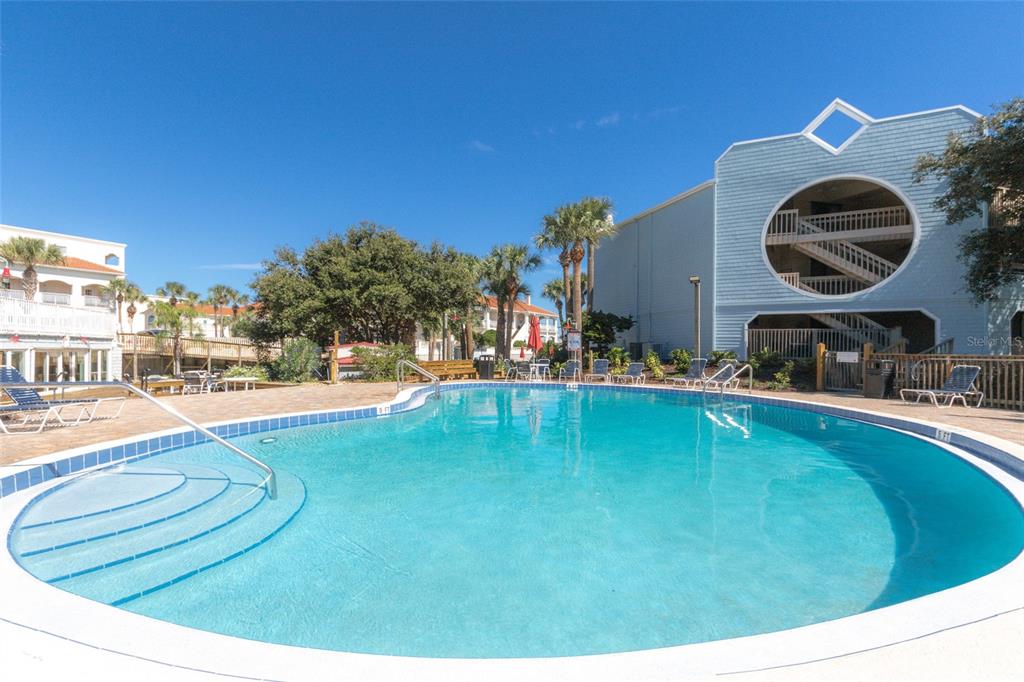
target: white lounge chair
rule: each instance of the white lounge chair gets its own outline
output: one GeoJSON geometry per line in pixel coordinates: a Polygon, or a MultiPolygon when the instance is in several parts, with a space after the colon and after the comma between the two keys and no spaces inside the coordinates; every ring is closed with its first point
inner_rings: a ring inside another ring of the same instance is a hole
{"type": "Polygon", "coordinates": [[[643,372],[645,365],[641,362],[629,363],[626,373],[618,375],[612,375],[613,382],[639,384],[645,383],[645,379],[643,372]]]}
{"type": "Polygon", "coordinates": [[[706,358],[694,358],[687,371],[683,376],[667,377],[665,381],[686,387],[695,387],[699,385],[704,377],[704,373],[707,363],[706,358]]]}
{"type": "Polygon", "coordinates": [[[902,388],[900,392],[900,397],[903,402],[908,402],[907,395],[914,396],[916,404],[923,398],[927,398],[936,407],[951,407],[958,398],[965,407],[968,407],[967,396],[977,396],[975,407],[980,407],[985,394],[977,389],[976,382],[982,369],[978,366],[964,365],[955,365],[943,385],[940,389],[924,389],[902,388]]]}

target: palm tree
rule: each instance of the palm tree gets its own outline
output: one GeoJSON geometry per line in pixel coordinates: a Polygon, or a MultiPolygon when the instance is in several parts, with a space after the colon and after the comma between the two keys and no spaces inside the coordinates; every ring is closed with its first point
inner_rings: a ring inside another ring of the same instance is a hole
{"type": "Polygon", "coordinates": [[[119,332],[122,331],[122,306],[127,294],[134,285],[124,278],[118,278],[109,282],[105,288],[106,292],[113,297],[116,303],[117,322],[119,332]]]}
{"type": "Polygon", "coordinates": [[[481,285],[485,293],[489,294],[495,298],[497,315],[496,327],[495,354],[500,357],[507,357],[502,350],[505,336],[505,290],[503,278],[503,269],[501,249],[497,246],[492,248],[490,254],[481,261],[480,268],[481,285]]]}
{"type": "Polygon", "coordinates": [[[540,256],[531,252],[528,244],[506,244],[493,249],[491,255],[493,259],[491,288],[497,292],[499,319],[498,343],[505,358],[510,357],[512,340],[514,329],[514,306],[519,297],[530,292],[523,280],[523,274],[537,268],[541,263],[540,256]]]}
{"type": "Polygon", "coordinates": [[[229,302],[232,312],[232,329],[238,318],[240,309],[249,304],[250,300],[249,296],[234,290],[231,290],[231,295],[229,302]]]}
{"type": "Polygon", "coordinates": [[[215,284],[208,289],[208,301],[213,308],[214,322],[214,337],[218,336],[219,322],[219,314],[220,308],[228,305],[233,296],[237,296],[238,292],[226,285],[220,284],[215,284]]]}
{"type": "Polygon", "coordinates": [[[34,300],[38,287],[38,277],[35,269],[35,265],[56,265],[64,262],[64,257],[59,247],[53,244],[47,244],[44,240],[25,237],[15,236],[0,245],[0,258],[23,266],[22,286],[27,300],[34,300]]]}
{"type": "MultiPolygon", "coordinates": [[[[129,286],[123,295],[123,300],[127,301],[128,305],[126,311],[129,323],[129,328],[133,330],[133,320],[137,310],[136,304],[147,303],[148,299],[139,286],[129,282],[129,286]]],[[[120,312],[118,315],[120,321],[120,312]]]]}
{"type": "Polygon", "coordinates": [[[554,214],[544,216],[542,223],[542,231],[534,237],[535,246],[540,249],[555,249],[559,251],[558,260],[562,268],[562,289],[561,296],[564,300],[564,307],[566,316],[571,309],[570,304],[571,287],[569,270],[571,262],[570,253],[571,238],[567,229],[569,222],[568,205],[557,208],[554,214]]]}
{"type": "Polygon", "coordinates": [[[167,297],[169,302],[172,307],[176,307],[180,299],[184,298],[187,293],[187,288],[183,283],[175,281],[168,281],[163,286],[156,289],[157,296],[167,297]]]}
{"type": "Polygon", "coordinates": [[[593,312],[593,300],[595,285],[595,261],[596,251],[601,241],[614,235],[617,231],[612,214],[612,203],[610,199],[590,197],[582,200],[592,221],[592,226],[590,234],[587,240],[587,312],[593,312]]]}
{"type": "Polygon", "coordinates": [[[183,298],[188,308],[195,312],[197,314],[187,317],[189,337],[195,337],[194,322],[198,314],[197,306],[202,302],[202,297],[198,292],[192,291],[188,291],[184,293],[183,298]]]}
{"type": "Polygon", "coordinates": [[[558,312],[559,322],[560,327],[564,325],[564,320],[563,299],[565,292],[564,283],[564,279],[554,279],[544,284],[542,291],[542,295],[546,298],[550,299],[554,301],[558,312]]]}

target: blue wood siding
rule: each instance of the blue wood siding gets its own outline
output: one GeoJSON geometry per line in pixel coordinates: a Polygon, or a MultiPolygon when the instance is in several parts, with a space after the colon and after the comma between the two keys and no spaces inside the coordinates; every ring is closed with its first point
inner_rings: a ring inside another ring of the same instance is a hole
{"type": "Polygon", "coordinates": [[[976,306],[963,288],[963,266],[957,259],[957,242],[964,233],[981,225],[980,217],[951,227],[932,203],[942,190],[934,178],[917,185],[912,182],[913,164],[922,153],[942,153],[949,133],[965,129],[972,122],[969,114],[960,110],[947,110],[873,123],[837,157],[801,135],[734,146],[717,163],[715,334],[715,347],[745,352],[745,324],[757,314],[816,311],[924,310],[939,319],[939,337],[956,336],[956,352],[978,352],[978,347],[968,347],[968,337],[989,334],[989,306],[976,306]],[[846,300],[826,300],[805,295],[783,284],[770,269],[763,256],[763,228],[777,205],[797,190],[818,179],[845,175],[865,176],[883,181],[904,194],[919,218],[919,239],[903,268],[876,288],[846,300]]]}

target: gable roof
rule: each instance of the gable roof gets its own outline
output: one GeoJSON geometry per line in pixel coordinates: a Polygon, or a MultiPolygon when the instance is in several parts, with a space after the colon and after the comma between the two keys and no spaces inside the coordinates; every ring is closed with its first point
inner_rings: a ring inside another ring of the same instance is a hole
{"type": "MultiPolygon", "coordinates": [[[[557,317],[557,313],[522,301],[516,301],[514,308],[515,311],[520,312],[533,313],[539,315],[551,317],[557,317]]],[[[491,308],[497,309],[497,305],[496,298],[492,296],[481,296],[481,302],[491,308]]]]}

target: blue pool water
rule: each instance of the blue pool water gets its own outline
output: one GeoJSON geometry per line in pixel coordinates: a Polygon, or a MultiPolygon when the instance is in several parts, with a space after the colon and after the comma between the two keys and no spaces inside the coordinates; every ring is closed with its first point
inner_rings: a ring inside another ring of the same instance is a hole
{"type": "Polygon", "coordinates": [[[1024,547],[1024,515],[1006,491],[974,467],[928,442],[862,423],[774,406],[706,403],[694,395],[497,387],[446,392],[420,409],[394,416],[278,431],[272,444],[255,435],[236,439],[281,472],[280,499],[265,500],[257,474],[212,445],[192,446],[78,481],[38,501],[20,520],[10,546],[26,569],[59,587],[139,613],[201,629],[264,641],[357,652],[440,657],[557,656],[648,649],[786,629],[863,612],[954,586],[993,571],[1013,559],[1024,547]]]}

